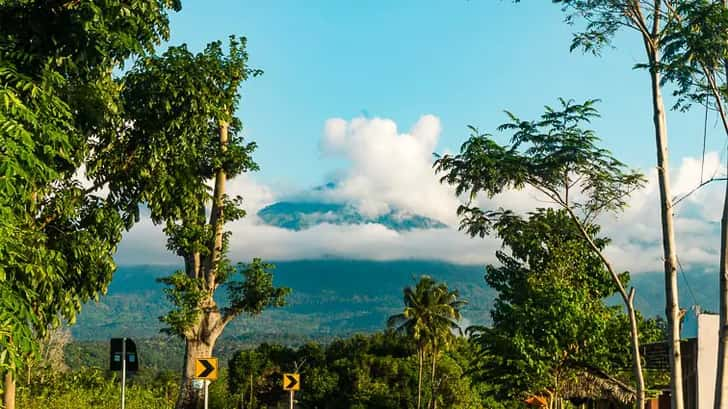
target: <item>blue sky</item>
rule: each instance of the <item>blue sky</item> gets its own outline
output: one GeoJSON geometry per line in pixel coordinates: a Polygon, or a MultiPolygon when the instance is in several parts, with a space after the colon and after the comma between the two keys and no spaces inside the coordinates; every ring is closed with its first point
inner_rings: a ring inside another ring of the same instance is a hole
{"type": "MultiPolygon", "coordinates": [[[[554,103],[559,96],[576,99],[599,98],[603,118],[594,124],[610,149],[631,166],[646,169],[655,163],[647,73],[631,67],[644,59],[638,34],[627,31],[616,40],[617,50],[607,50],[601,58],[568,51],[572,31],[578,28],[565,25],[560,8],[547,2],[531,4],[502,1],[379,1],[353,2],[331,1],[213,1],[184,2],[184,9],[171,17],[171,44],[186,43],[196,51],[209,42],[235,34],[247,36],[251,65],[265,70],[265,75],[251,80],[244,86],[244,99],[239,113],[247,127],[247,135],[260,144],[257,158],[263,170],[256,177],[269,183],[306,187],[324,182],[327,173],[341,165],[339,160],[321,157],[318,144],[325,120],[334,117],[349,119],[361,115],[388,118],[407,129],[423,114],[438,115],[444,128],[437,150],[456,149],[467,136],[466,125],[471,124],[488,131],[503,121],[502,109],[508,109],[527,117],[539,114],[544,104],[554,103]]],[[[688,114],[670,114],[670,145],[674,160],[683,156],[700,154],[702,139],[703,111],[698,107],[688,114]]],[[[720,149],[723,137],[711,119],[709,148],[720,149]]]]}
{"type": "MultiPolygon", "coordinates": [[[[602,57],[569,52],[572,31],[579,29],[565,24],[560,9],[546,1],[533,4],[486,0],[398,1],[186,1],[182,11],[171,18],[171,44],[187,43],[192,50],[201,50],[209,41],[224,40],[231,34],[247,36],[251,66],[265,70],[265,74],[245,84],[240,112],[248,137],[260,145],[255,157],[262,169],[253,176],[243,175],[230,182],[230,192],[244,196],[249,217],[231,224],[233,259],[244,260],[258,256],[273,260],[334,256],[378,259],[431,258],[470,263],[492,262],[500,243],[496,239],[474,240],[457,231],[457,201],[451,188],[440,185],[431,170],[432,151],[456,150],[468,135],[468,123],[488,132],[504,121],[504,108],[530,120],[543,112],[543,104],[557,104],[557,98],[600,99],[602,118],[592,123],[606,146],[627,164],[648,174],[648,187],[634,194],[629,209],[619,217],[601,220],[603,232],[614,240],[608,250],[618,267],[635,271],[658,271],[662,268],[657,190],[654,171],[655,151],[648,73],[632,68],[644,58],[638,33],[622,32],[602,57]],[[346,226],[324,225],[296,233],[264,225],[255,213],[264,206],[330,181],[335,174],[340,183],[330,198],[372,213],[395,209],[439,219],[451,227],[402,233],[377,225],[346,226]]],[[[676,230],[679,254],[684,266],[717,266],[718,223],[723,199],[722,186],[716,185],[692,196],[677,208],[676,230]]],[[[704,111],[697,106],[689,113],[669,112],[668,120],[674,195],[689,191],[699,183],[704,111]]],[[[179,262],[177,257],[166,252],[162,231],[146,219],[125,236],[116,259],[122,264],[179,262]]],[[[509,192],[479,205],[527,211],[544,204],[531,192],[509,192]]],[[[712,113],[708,125],[708,173],[720,167],[726,156],[717,153],[726,140],[712,113]]]]}

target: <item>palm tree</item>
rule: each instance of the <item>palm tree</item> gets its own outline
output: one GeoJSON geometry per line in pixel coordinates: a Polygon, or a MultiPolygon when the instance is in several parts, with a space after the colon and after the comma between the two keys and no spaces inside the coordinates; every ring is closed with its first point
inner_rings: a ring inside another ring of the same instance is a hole
{"type": "Polygon", "coordinates": [[[444,346],[448,346],[453,334],[453,330],[460,330],[457,322],[461,317],[458,309],[466,302],[459,299],[457,291],[450,291],[444,283],[438,283],[429,276],[422,276],[414,288],[406,287],[403,291],[403,299],[405,306],[403,312],[389,317],[388,326],[397,332],[405,334],[415,342],[417,350],[419,364],[418,373],[418,389],[417,408],[421,409],[422,383],[423,366],[428,349],[432,352],[432,400],[434,408],[434,383],[437,352],[444,346]]]}
{"type": "Polygon", "coordinates": [[[431,408],[435,409],[437,402],[435,398],[436,392],[436,385],[435,380],[437,360],[439,352],[448,349],[455,337],[456,333],[461,335],[462,331],[458,323],[461,319],[460,308],[468,302],[459,298],[459,294],[457,290],[449,290],[445,284],[439,284],[434,291],[435,300],[433,304],[434,312],[431,317],[429,333],[430,334],[429,347],[431,354],[432,363],[431,380],[431,408]]]}

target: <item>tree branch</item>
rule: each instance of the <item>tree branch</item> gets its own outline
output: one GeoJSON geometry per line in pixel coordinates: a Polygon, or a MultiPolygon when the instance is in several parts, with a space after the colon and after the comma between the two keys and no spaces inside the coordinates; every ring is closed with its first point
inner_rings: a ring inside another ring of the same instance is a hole
{"type": "Polygon", "coordinates": [[[573,211],[570,207],[565,207],[565,209],[569,214],[572,220],[575,224],[583,237],[587,242],[595,254],[599,257],[611,276],[613,281],[617,286],[620,294],[623,300],[626,304],[629,304],[629,297],[619,277],[614,270],[611,264],[593,240],[573,211]]]}
{"type": "Polygon", "coordinates": [[[711,178],[701,183],[696,187],[689,192],[679,198],[673,199],[672,204],[673,207],[703,187],[713,182],[720,181],[724,181],[728,180],[728,177],[711,177],[711,178]]]}

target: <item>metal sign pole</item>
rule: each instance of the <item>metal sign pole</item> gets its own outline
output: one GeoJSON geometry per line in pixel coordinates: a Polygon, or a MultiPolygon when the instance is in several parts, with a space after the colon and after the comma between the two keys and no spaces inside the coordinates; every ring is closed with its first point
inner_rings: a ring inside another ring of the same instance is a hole
{"type": "Polygon", "coordinates": [[[124,337],[122,341],[122,388],[121,405],[121,409],[125,409],[125,391],[126,369],[126,337],[124,337]]]}
{"type": "Polygon", "coordinates": [[[292,390],[290,390],[290,409],[293,409],[294,407],[294,391],[292,390]]]}
{"type": "Polygon", "coordinates": [[[208,380],[204,380],[204,409],[208,409],[208,388],[210,381],[208,380]]]}

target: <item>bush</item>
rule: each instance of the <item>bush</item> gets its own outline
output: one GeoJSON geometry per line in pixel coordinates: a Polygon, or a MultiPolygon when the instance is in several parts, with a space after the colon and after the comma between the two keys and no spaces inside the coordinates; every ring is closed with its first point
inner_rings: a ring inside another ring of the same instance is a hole
{"type": "MultiPolygon", "coordinates": [[[[108,376],[102,370],[95,368],[85,368],[85,369],[55,376],[47,379],[43,383],[37,382],[27,386],[18,388],[18,396],[17,407],[27,409],[118,409],[121,397],[121,389],[119,377],[115,374],[108,376]]],[[[126,409],[170,409],[174,407],[174,399],[177,393],[171,393],[163,387],[140,385],[130,382],[126,389],[126,409]]]]}

